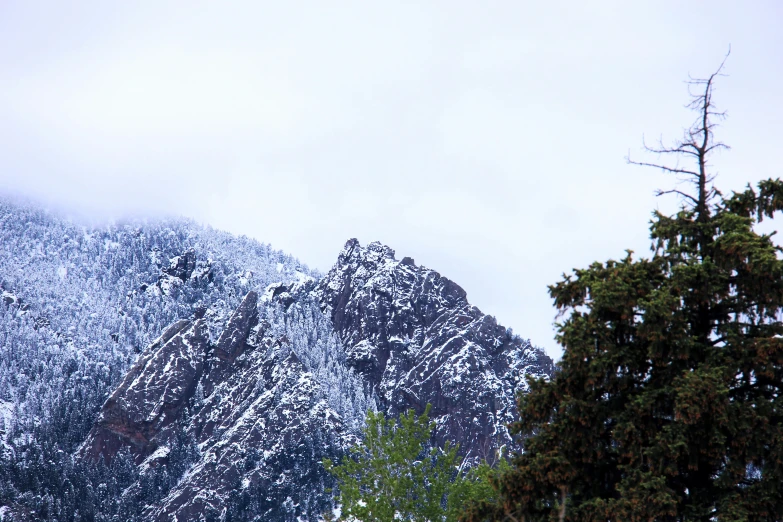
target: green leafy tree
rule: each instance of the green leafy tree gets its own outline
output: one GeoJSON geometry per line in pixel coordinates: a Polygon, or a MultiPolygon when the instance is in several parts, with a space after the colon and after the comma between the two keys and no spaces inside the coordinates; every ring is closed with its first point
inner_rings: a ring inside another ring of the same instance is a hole
{"type": "Polygon", "coordinates": [[[383,413],[368,411],[363,443],[352,448],[350,456],[344,457],[339,465],[325,458],[324,466],[338,481],[342,520],[378,521],[454,521],[462,511],[465,503],[491,494],[491,489],[486,479],[490,471],[489,465],[483,464],[466,473],[461,473],[462,460],[458,455],[456,446],[448,445],[444,448],[432,447],[427,449],[435,424],[429,420],[430,404],[422,415],[417,417],[412,409],[397,419],[386,418],[383,413]]]}
{"type": "Polygon", "coordinates": [[[447,501],[446,521],[458,521],[463,514],[466,506],[473,505],[480,502],[496,503],[498,499],[497,492],[493,487],[492,482],[494,478],[510,471],[511,467],[506,456],[500,453],[497,460],[493,466],[484,461],[471,468],[461,476],[458,476],[452,485],[447,501]]]}
{"type": "Polygon", "coordinates": [[[676,191],[683,199],[683,208],[673,217],[654,212],[651,228],[654,255],[649,259],[635,259],[630,251],[625,258],[579,269],[548,289],[563,319],[556,338],[565,350],[551,381],[531,381],[530,394],[518,396],[519,420],[511,428],[522,439],[524,451],[514,456],[512,468],[493,480],[495,498],[473,504],[464,516],[466,521],[495,520],[522,521],[556,520],[605,521],[783,521],[783,267],[781,252],[768,235],[755,232],[754,225],[783,208],[783,181],[768,180],[726,197],[713,187],[708,162],[711,153],[726,146],[714,140],[715,120],[724,114],[716,112],[711,95],[720,70],[708,78],[690,82],[698,91],[690,105],[699,117],[674,146],[647,149],[655,153],[691,161],[672,164],[630,162],[660,168],[694,184],[694,192],[676,191]]]}

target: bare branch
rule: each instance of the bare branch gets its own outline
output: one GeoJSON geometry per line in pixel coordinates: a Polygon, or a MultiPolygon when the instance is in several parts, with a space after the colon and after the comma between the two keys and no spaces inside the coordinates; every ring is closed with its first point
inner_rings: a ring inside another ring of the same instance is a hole
{"type": "Polygon", "coordinates": [[[719,142],[712,145],[708,147],[705,151],[705,153],[708,153],[716,149],[730,150],[732,148],[729,146],[719,142]]]}
{"type": "Polygon", "coordinates": [[[694,148],[696,147],[689,143],[684,143],[675,148],[654,148],[644,145],[645,150],[652,153],[659,154],[686,154],[698,157],[698,152],[684,148],[689,146],[694,148]]]}
{"type": "Polygon", "coordinates": [[[667,172],[685,174],[698,177],[700,173],[685,169],[674,168],[663,165],[650,163],[633,161],[628,157],[626,157],[626,162],[633,165],[651,167],[660,169],[667,172]]]}
{"type": "Polygon", "coordinates": [[[560,500],[561,500],[559,512],[559,522],[564,522],[566,514],[566,506],[567,490],[566,486],[560,486],[560,500]]]}
{"type": "Polygon", "coordinates": [[[695,144],[688,142],[678,142],[672,147],[668,147],[664,145],[662,139],[658,139],[659,145],[657,148],[648,146],[643,134],[643,148],[648,152],[659,154],[687,154],[697,156],[698,154],[698,149],[695,144]],[[688,150],[687,147],[694,149],[695,150],[688,150]]]}
{"type": "Polygon", "coordinates": [[[675,193],[691,201],[695,204],[698,204],[698,200],[692,196],[688,194],[676,189],[672,189],[664,191],[660,189],[656,191],[655,195],[658,196],[675,193]]]}
{"type": "Polygon", "coordinates": [[[510,513],[506,511],[504,521],[508,521],[509,520],[512,522],[525,522],[525,518],[524,515],[523,515],[521,520],[517,518],[510,513]]]}

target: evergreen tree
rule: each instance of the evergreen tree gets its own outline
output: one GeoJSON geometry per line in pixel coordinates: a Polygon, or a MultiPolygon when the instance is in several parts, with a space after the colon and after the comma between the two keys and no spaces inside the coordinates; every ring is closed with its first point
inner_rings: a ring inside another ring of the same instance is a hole
{"type": "Polygon", "coordinates": [[[655,213],[650,227],[654,253],[650,259],[634,259],[630,250],[623,260],[592,264],[548,288],[562,318],[556,339],[565,349],[556,373],[550,382],[532,381],[529,394],[518,397],[520,419],[512,426],[514,434],[525,437],[524,451],[514,457],[512,468],[492,481],[498,498],[471,505],[464,517],[467,521],[492,520],[607,520],[770,521],[783,519],[783,324],[780,320],[783,306],[783,260],[770,235],[756,233],[753,226],[783,208],[783,181],[767,180],[725,198],[712,184],[708,161],[711,153],[725,146],[714,140],[715,119],[724,115],[715,111],[711,95],[720,70],[706,79],[690,82],[700,90],[691,103],[699,118],[672,147],[649,148],[652,152],[693,160],[695,168],[631,162],[656,167],[693,182],[695,192],[676,191],[683,199],[683,207],[674,217],[655,213]]]}

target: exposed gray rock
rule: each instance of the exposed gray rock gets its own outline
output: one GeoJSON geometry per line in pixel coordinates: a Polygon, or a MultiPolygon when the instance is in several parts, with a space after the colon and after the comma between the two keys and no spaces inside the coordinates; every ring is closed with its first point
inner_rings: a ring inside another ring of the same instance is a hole
{"type": "Polygon", "coordinates": [[[437,437],[441,443],[447,441],[458,442],[465,453],[475,457],[492,459],[497,448],[511,442],[506,426],[515,416],[515,392],[526,387],[525,375],[547,376],[551,372],[552,362],[543,352],[521,338],[513,336],[492,317],[469,304],[465,291],[457,284],[432,270],[415,265],[411,257],[396,261],[393,249],[379,243],[371,243],[363,248],[356,239],[348,241],[339,256],[337,263],[319,283],[314,292],[329,315],[345,346],[347,361],[366,377],[389,413],[397,414],[409,408],[422,412],[427,403],[433,404],[431,414],[437,425],[437,437]]]}
{"type": "Polygon", "coordinates": [[[140,461],[156,448],[155,439],[159,432],[169,424],[178,419],[186,402],[192,395],[201,376],[209,341],[204,320],[192,322],[178,321],[167,329],[141,356],[103,406],[97,421],[79,451],[80,455],[91,460],[105,459],[110,461],[120,448],[127,445],[140,461]]]}
{"type": "Polygon", "coordinates": [[[206,513],[219,514],[237,493],[252,492],[258,510],[271,520],[293,520],[301,516],[314,517],[329,507],[329,496],[323,492],[331,482],[320,462],[326,457],[336,458],[357,441],[356,436],[344,428],[342,419],[329,405],[320,385],[292,350],[288,338],[271,333],[269,322],[259,320],[256,292],[249,292],[225,324],[215,345],[210,344],[205,319],[175,322],[141,354],[138,360],[102,408],[100,415],[79,452],[80,458],[109,461],[124,447],[129,447],[144,470],[167,463],[173,448],[184,438],[194,442],[199,454],[179,484],[157,505],[147,507],[149,520],[189,522],[206,513]]]}
{"type": "Polygon", "coordinates": [[[240,354],[244,347],[251,329],[258,324],[258,310],[257,306],[258,296],[257,292],[251,291],[245,297],[240,305],[231,317],[221,335],[216,346],[216,355],[220,358],[232,361],[240,354]]]}
{"type": "Polygon", "coordinates": [[[149,510],[150,519],[161,521],[194,521],[204,512],[220,513],[229,498],[244,491],[263,491],[263,500],[254,507],[264,520],[291,520],[299,516],[314,517],[324,510],[326,505],[303,506],[301,501],[323,489],[330,482],[320,463],[323,458],[336,456],[337,449],[356,441],[342,429],[341,420],[320,396],[316,381],[284,343],[273,343],[268,350],[245,353],[238,358],[230,376],[217,386],[185,429],[194,435],[203,454],[185,478],[159,505],[149,510]],[[298,509],[290,512],[284,507],[287,499],[296,504],[298,509]]]}
{"type": "Polygon", "coordinates": [[[349,429],[345,420],[358,412],[340,407],[345,397],[345,378],[357,383],[349,394],[375,393],[382,409],[393,416],[411,407],[420,412],[430,402],[438,443],[457,442],[469,459],[493,458],[498,447],[511,441],[505,425],[515,418],[515,392],[525,389],[524,375],[548,375],[553,365],[547,356],[468,303],[465,291],[453,282],[407,258],[397,262],[392,249],[375,242],[364,247],[350,239],[330,272],[319,281],[302,276],[295,282],[270,284],[260,299],[255,291],[249,292],[228,319],[197,308],[194,320],[176,322],[145,350],[106,403],[79,454],[86,459],[110,459],[123,447],[129,447],[144,470],[163,464],[183,437],[194,442],[198,454],[176,487],[159,504],[146,509],[149,520],[191,521],[206,513],[219,514],[242,504],[237,498],[253,498],[255,513],[265,520],[315,520],[331,502],[324,489],[332,483],[321,465],[323,457],[336,458],[357,442],[355,425],[349,429]],[[312,351],[317,335],[329,350],[312,351]],[[329,375],[325,368],[343,368],[329,375]],[[218,340],[209,341],[210,329],[218,340]]]}
{"type": "Polygon", "coordinates": [[[168,267],[161,269],[164,273],[182,280],[183,282],[188,280],[191,276],[196,267],[196,255],[194,250],[188,250],[188,251],[178,256],[176,256],[170,259],[168,267]]]}

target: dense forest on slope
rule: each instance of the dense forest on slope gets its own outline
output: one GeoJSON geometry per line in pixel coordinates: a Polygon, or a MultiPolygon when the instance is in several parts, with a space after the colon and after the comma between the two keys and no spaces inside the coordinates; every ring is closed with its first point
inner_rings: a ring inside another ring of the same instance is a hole
{"type": "Polygon", "coordinates": [[[410,408],[420,412],[431,402],[435,445],[454,440],[472,464],[512,442],[506,425],[515,417],[514,394],[525,387],[525,375],[547,377],[553,362],[537,348],[473,306],[459,285],[406,257],[399,261],[389,246],[348,240],[330,273],[321,275],[270,246],[203,227],[187,220],[134,221],[99,227],[84,226],[34,207],[5,200],[0,203],[0,293],[0,515],[6,520],[264,520],[313,520],[336,506],[330,489],[334,482],[322,465],[323,458],[337,459],[360,441],[368,409],[395,415],[410,408]]]}
{"type": "MultiPolygon", "coordinates": [[[[85,227],[29,205],[3,199],[0,210],[0,386],[0,506],[17,505],[43,519],[127,520],[125,512],[136,505],[120,506],[121,491],[136,481],[137,471],[127,457],[113,462],[110,470],[102,466],[87,468],[69,458],[85,437],[109,393],[141,351],[171,323],[204,307],[210,325],[218,325],[248,291],[279,282],[318,275],[294,258],[257,241],[220,232],[183,219],[154,222],[129,221],[99,228],[85,227]]],[[[154,499],[176,483],[192,450],[181,440],[182,463],[169,466],[168,470],[148,477],[147,491],[133,500],[154,499]]]]}

